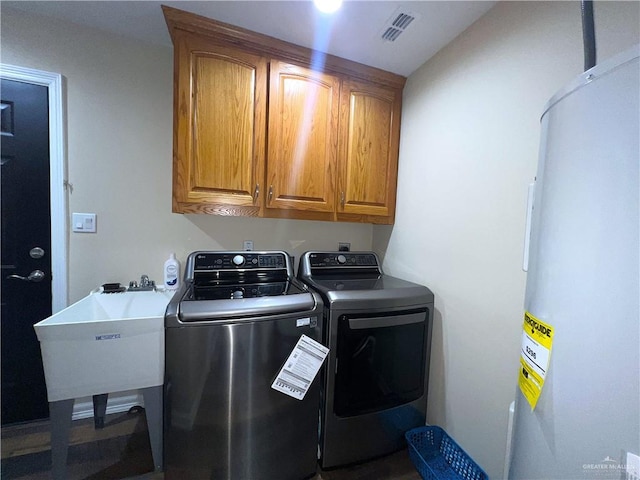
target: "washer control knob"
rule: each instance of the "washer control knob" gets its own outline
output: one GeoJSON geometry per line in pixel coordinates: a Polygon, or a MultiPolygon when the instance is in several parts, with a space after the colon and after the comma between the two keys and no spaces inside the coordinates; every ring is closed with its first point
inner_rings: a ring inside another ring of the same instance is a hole
{"type": "Polygon", "coordinates": [[[237,255],[233,257],[232,261],[236,266],[240,266],[244,264],[245,260],[245,258],[241,255],[237,255]]]}
{"type": "Polygon", "coordinates": [[[337,256],[337,260],[339,264],[345,264],[346,262],[346,258],[343,254],[337,256]]]}

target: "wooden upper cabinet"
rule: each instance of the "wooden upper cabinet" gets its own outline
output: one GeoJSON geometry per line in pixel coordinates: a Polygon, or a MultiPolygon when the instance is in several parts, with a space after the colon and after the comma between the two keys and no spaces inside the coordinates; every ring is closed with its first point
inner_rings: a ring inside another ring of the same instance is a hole
{"type": "Polygon", "coordinates": [[[340,80],[334,76],[307,68],[271,59],[270,71],[267,173],[267,209],[301,210],[319,212],[333,212],[335,208],[335,184],[338,128],[340,80]]]}
{"type": "Polygon", "coordinates": [[[338,215],[345,214],[372,216],[369,220],[378,223],[393,223],[395,208],[396,185],[400,124],[401,90],[383,87],[353,80],[345,80],[342,85],[341,106],[341,117],[340,156],[338,182],[338,215]]]}
{"type": "Polygon", "coordinates": [[[330,55],[323,55],[322,71],[314,70],[312,60],[317,52],[270,37],[163,5],[163,10],[174,46],[174,110],[173,211],[179,213],[199,213],[391,224],[394,220],[401,100],[405,77],[330,55]]]}
{"type": "Polygon", "coordinates": [[[266,58],[237,49],[215,45],[205,39],[186,33],[175,38],[175,114],[173,211],[181,213],[197,212],[227,215],[259,215],[262,203],[260,192],[263,181],[266,120],[266,93],[267,63],[266,58]]]}

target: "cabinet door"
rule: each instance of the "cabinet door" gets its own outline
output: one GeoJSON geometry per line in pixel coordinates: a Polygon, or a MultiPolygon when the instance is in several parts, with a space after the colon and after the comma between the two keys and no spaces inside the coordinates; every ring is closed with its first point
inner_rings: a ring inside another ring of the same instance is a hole
{"type": "Polygon", "coordinates": [[[260,192],[263,186],[266,127],[266,104],[267,64],[265,58],[228,47],[217,46],[204,39],[185,34],[177,41],[175,59],[175,98],[173,211],[183,213],[214,213],[224,215],[259,215],[262,202],[260,192]]]}
{"type": "MultiPolygon", "coordinates": [[[[271,60],[269,110],[267,174],[267,209],[300,210],[315,212],[334,212],[335,202],[335,185],[337,146],[337,133],[339,113],[339,78],[307,68],[271,60]]],[[[273,210],[266,215],[275,215],[273,210]]]]}
{"type": "Polygon", "coordinates": [[[346,79],[342,84],[341,103],[338,191],[338,218],[348,220],[352,214],[354,220],[358,219],[357,215],[366,216],[363,220],[378,223],[394,223],[396,183],[400,125],[401,91],[346,79]]]}

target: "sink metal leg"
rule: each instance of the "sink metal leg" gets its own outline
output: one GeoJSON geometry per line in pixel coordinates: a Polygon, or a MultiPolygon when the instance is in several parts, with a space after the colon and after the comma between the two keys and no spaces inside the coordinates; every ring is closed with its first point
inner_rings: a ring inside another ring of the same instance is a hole
{"type": "Polygon", "coordinates": [[[108,394],[99,394],[97,395],[93,395],[94,426],[95,429],[100,429],[104,428],[104,423],[106,412],[107,402],[108,398],[108,394]]]}
{"type": "Polygon", "coordinates": [[[52,476],[53,480],[66,480],[66,469],[69,440],[69,435],[71,427],[74,399],[68,399],[53,402],[49,402],[51,429],[52,470],[52,476]]]}
{"type": "Polygon", "coordinates": [[[163,386],[157,386],[142,389],[143,396],[145,407],[146,419],[148,427],[150,442],[155,470],[160,472],[163,468],[163,425],[162,418],[163,386]]]}

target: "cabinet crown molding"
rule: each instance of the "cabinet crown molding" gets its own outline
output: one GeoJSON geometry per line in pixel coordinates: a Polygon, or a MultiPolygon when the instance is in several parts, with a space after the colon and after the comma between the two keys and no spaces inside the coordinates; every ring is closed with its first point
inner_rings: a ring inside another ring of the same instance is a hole
{"type": "Polygon", "coordinates": [[[171,7],[162,4],[163,13],[173,42],[175,43],[177,31],[189,32],[209,39],[213,42],[223,45],[235,46],[259,54],[304,65],[308,65],[312,57],[317,53],[325,55],[325,62],[323,72],[344,75],[402,90],[406,81],[406,77],[374,67],[355,62],[281,40],[236,26],[171,7]]]}

